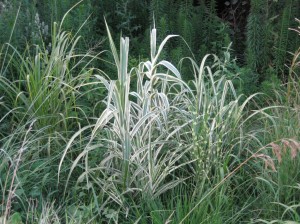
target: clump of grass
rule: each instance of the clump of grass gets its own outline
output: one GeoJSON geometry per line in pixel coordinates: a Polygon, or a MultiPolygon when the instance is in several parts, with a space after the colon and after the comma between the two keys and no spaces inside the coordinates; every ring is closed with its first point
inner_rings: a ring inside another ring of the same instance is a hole
{"type": "MultiPolygon", "coordinates": [[[[167,36],[157,48],[156,40],[156,29],[151,30],[151,42],[150,46],[151,56],[149,61],[142,62],[136,67],[128,69],[129,38],[121,38],[119,55],[108,28],[108,37],[116,68],[117,80],[111,80],[107,74],[95,75],[107,90],[107,96],[105,100],[106,108],[97,120],[95,124],[84,127],[74,134],[68,143],[65,149],[59,165],[60,170],[69,152],[79,145],[83,146],[82,150],[71,166],[67,182],[72,178],[72,174],[75,170],[82,169],[82,173],[78,179],[77,186],[85,186],[94,195],[91,199],[96,206],[99,215],[103,216],[108,207],[120,217],[148,217],[147,207],[157,206],[169,191],[187,183],[193,183],[195,188],[203,188],[195,193],[199,197],[201,191],[206,191],[206,181],[211,187],[222,174],[227,173],[234,160],[231,155],[234,151],[239,154],[252,144],[252,140],[259,144],[259,140],[255,136],[255,132],[248,132],[246,128],[248,123],[254,118],[261,114],[263,110],[255,111],[249,115],[246,110],[246,106],[256,96],[254,95],[241,102],[241,96],[237,96],[231,81],[221,74],[221,62],[215,55],[212,66],[206,65],[206,61],[209,56],[205,56],[200,66],[190,59],[192,69],[194,73],[194,80],[190,83],[185,82],[176,67],[166,60],[160,60],[160,55],[166,42],[177,35],[167,36]]],[[[65,192],[71,187],[66,185],[65,192]]]]}
{"type": "Polygon", "coordinates": [[[53,37],[51,52],[36,46],[36,51],[33,57],[29,52],[25,53],[26,57],[22,56],[17,50],[12,47],[16,58],[11,65],[17,69],[19,76],[17,80],[10,80],[1,75],[0,80],[0,85],[1,89],[5,95],[6,101],[11,103],[11,108],[17,107],[19,110],[14,113],[14,117],[18,123],[28,120],[36,119],[36,127],[41,128],[56,125],[59,123],[64,123],[58,127],[67,129],[67,124],[61,121],[68,121],[69,117],[75,116],[71,111],[76,111],[75,95],[78,94],[78,90],[83,82],[84,78],[88,78],[89,72],[83,70],[75,71],[78,65],[75,61],[76,56],[75,49],[78,38],[75,40],[72,39],[69,33],[63,32],[56,33],[56,25],[54,25],[53,37]],[[74,76],[74,72],[79,73],[74,76]]]}
{"type": "Polygon", "coordinates": [[[3,220],[8,221],[12,216],[17,217],[17,213],[21,212],[23,221],[31,197],[40,202],[36,216],[43,213],[41,204],[44,199],[48,201],[56,200],[56,203],[64,203],[59,196],[61,187],[56,184],[57,176],[57,161],[62,151],[61,147],[65,144],[66,138],[70,133],[74,133],[78,127],[80,121],[84,123],[88,121],[86,114],[81,107],[78,101],[85,97],[81,92],[83,87],[90,86],[89,92],[93,92],[93,84],[85,85],[90,79],[93,70],[88,68],[90,64],[97,56],[92,56],[88,53],[84,54],[77,52],[76,44],[80,41],[78,36],[73,37],[71,33],[62,31],[60,26],[54,24],[53,28],[51,49],[47,49],[42,46],[34,46],[34,51],[30,47],[22,54],[8,42],[5,56],[1,62],[0,83],[1,100],[0,107],[0,124],[1,128],[0,137],[0,174],[1,203],[0,210],[3,220]],[[18,150],[24,146],[21,141],[26,137],[26,150],[18,150]],[[27,132],[30,126],[31,132],[27,132]]]}
{"type": "MultiPolygon", "coordinates": [[[[299,49],[297,49],[290,67],[290,76],[288,82],[282,90],[277,92],[276,102],[272,102],[273,105],[268,112],[273,118],[273,122],[264,121],[264,126],[265,134],[262,139],[263,143],[268,145],[268,150],[264,151],[263,155],[268,157],[267,165],[272,163],[272,169],[266,169],[264,164],[251,164],[256,171],[255,177],[251,179],[255,183],[255,194],[258,199],[250,208],[253,212],[256,208],[253,219],[253,223],[295,223],[299,222],[299,207],[297,202],[300,200],[299,195],[299,170],[300,160],[299,151],[300,147],[299,116],[299,82],[298,71],[299,49]]],[[[246,194],[250,195],[248,191],[246,194]]]]}
{"type": "Polygon", "coordinates": [[[138,68],[134,68],[129,72],[127,68],[128,61],[129,39],[121,39],[120,48],[120,57],[117,53],[116,48],[108,31],[109,38],[118,74],[118,80],[109,80],[102,76],[96,76],[104,85],[108,91],[106,102],[107,107],[98,119],[95,125],[85,127],[74,135],[68,144],[60,164],[61,165],[67,152],[76,139],[87,129],[92,128],[89,140],[82,152],[76,159],[71,167],[69,178],[81,159],[85,159],[85,170],[78,181],[86,180],[91,187],[98,186],[104,194],[102,205],[98,209],[102,210],[111,203],[118,205],[124,213],[131,208],[127,205],[131,199],[137,205],[141,199],[146,200],[153,200],[182,182],[184,178],[177,177],[173,174],[182,167],[190,163],[189,159],[184,158],[190,147],[180,143],[177,135],[181,127],[169,120],[169,113],[177,111],[177,108],[173,108],[170,104],[168,96],[175,95],[171,92],[177,91],[178,85],[181,89],[182,82],[169,84],[166,77],[159,77],[164,73],[155,73],[161,67],[166,67],[179,76],[179,72],[167,61],[157,61],[163,46],[172,36],[168,36],[156,51],[156,32],[154,28],[152,35],[151,61],[141,63],[138,68]],[[105,158],[94,168],[89,168],[89,152],[100,148],[105,148],[105,158]],[[133,72],[137,77],[137,91],[130,91],[130,79],[133,72]],[[161,86],[154,89],[154,85],[161,86]]]}
{"type": "MultiPolygon", "coordinates": [[[[15,197],[15,194],[18,187],[18,183],[15,183],[17,178],[17,173],[19,169],[21,161],[22,156],[24,152],[26,149],[28,143],[27,136],[31,130],[32,128],[33,122],[28,129],[25,134],[24,139],[18,152],[13,159],[9,159],[9,165],[6,179],[3,186],[1,183],[1,187],[3,194],[1,195],[2,197],[2,203],[0,204],[5,205],[4,215],[3,213],[2,220],[3,224],[6,224],[9,216],[10,216],[13,198],[15,197]],[[8,174],[12,174],[11,178],[9,178],[8,174]],[[12,170],[11,172],[9,171],[12,170]]],[[[1,148],[1,154],[7,154],[5,150],[1,148]]],[[[4,159],[1,165],[1,166],[5,166],[6,164],[4,159]]]]}

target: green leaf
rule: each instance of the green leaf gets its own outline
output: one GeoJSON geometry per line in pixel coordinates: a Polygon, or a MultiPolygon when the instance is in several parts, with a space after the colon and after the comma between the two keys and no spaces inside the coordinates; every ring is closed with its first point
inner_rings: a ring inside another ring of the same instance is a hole
{"type": "Polygon", "coordinates": [[[21,214],[17,212],[15,213],[14,214],[10,216],[9,221],[8,223],[11,224],[20,224],[24,223],[22,221],[21,214]]]}

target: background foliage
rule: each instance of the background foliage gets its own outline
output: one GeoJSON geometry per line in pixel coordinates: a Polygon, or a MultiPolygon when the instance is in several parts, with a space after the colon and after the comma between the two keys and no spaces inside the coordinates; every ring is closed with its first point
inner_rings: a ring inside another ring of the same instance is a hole
{"type": "MultiPolygon", "coordinates": [[[[296,25],[294,18],[299,17],[299,1],[291,0],[286,1],[244,0],[216,1],[217,0],[198,1],[186,0],[182,1],[176,0],[165,0],[161,1],[153,0],[118,0],[113,2],[109,1],[84,0],[65,19],[64,26],[66,30],[74,31],[84,23],[84,27],[78,33],[83,37],[78,45],[78,50],[89,49],[93,51],[106,49],[108,43],[104,41],[105,37],[105,26],[103,18],[105,17],[115,38],[122,34],[131,38],[131,49],[132,54],[129,60],[133,63],[140,58],[145,58],[148,54],[148,41],[149,27],[155,25],[159,32],[159,40],[171,33],[179,34],[184,39],[178,38],[169,42],[162,55],[165,59],[171,59],[176,65],[182,57],[193,56],[198,62],[206,53],[213,53],[221,57],[224,50],[231,42],[232,56],[237,58],[238,67],[244,67],[252,71],[241,75],[246,83],[253,83],[250,88],[254,90],[263,82],[273,82],[275,78],[286,82],[288,75],[288,70],[286,66],[290,64],[292,57],[290,53],[296,48],[299,41],[295,34],[287,29],[296,25]],[[250,73],[259,75],[251,76],[250,73]]],[[[20,6],[18,19],[10,42],[20,50],[23,51],[28,43],[41,43],[41,37],[44,45],[49,48],[51,32],[51,24],[55,21],[61,21],[65,13],[74,5],[74,1],[68,0],[59,1],[55,0],[48,0],[38,1],[30,0],[22,1],[1,1],[0,17],[1,17],[0,27],[2,31],[0,38],[1,46],[8,41],[14,22],[16,12],[20,6]]],[[[187,74],[185,78],[187,80],[193,77],[187,74]]],[[[181,69],[186,69],[184,65],[181,69]]]]}

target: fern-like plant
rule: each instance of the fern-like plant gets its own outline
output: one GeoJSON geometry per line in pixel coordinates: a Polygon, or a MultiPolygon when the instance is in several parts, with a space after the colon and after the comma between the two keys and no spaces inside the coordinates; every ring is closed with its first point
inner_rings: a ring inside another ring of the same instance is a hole
{"type": "Polygon", "coordinates": [[[279,39],[278,39],[275,53],[275,60],[276,72],[279,73],[284,73],[284,70],[286,61],[286,57],[288,48],[289,36],[290,33],[288,29],[289,29],[291,23],[292,17],[292,10],[293,0],[290,0],[286,1],[285,6],[282,13],[280,23],[280,28],[279,39]]]}
{"type": "Polygon", "coordinates": [[[257,72],[260,72],[267,67],[268,62],[267,49],[268,28],[267,24],[266,9],[267,8],[266,1],[262,0],[251,0],[251,6],[250,15],[248,16],[247,29],[247,63],[250,68],[257,72]]]}

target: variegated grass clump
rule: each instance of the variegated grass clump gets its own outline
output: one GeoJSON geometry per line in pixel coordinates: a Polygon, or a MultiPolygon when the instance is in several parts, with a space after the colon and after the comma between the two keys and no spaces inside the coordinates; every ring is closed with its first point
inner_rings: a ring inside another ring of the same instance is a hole
{"type": "MultiPolygon", "coordinates": [[[[72,128],[76,130],[76,125],[79,119],[78,113],[81,119],[85,119],[85,112],[77,105],[77,101],[82,95],[80,91],[90,79],[92,73],[92,69],[88,69],[91,63],[98,55],[92,56],[88,52],[83,54],[77,51],[77,46],[80,38],[77,34],[81,30],[85,23],[80,27],[74,37],[70,32],[62,31],[62,26],[66,17],[70,11],[83,1],[80,1],[67,11],[59,25],[55,21],[51,30],[52,30],[50,47],[45,45],[41,36],[41,45],[30,46],[27,46],[25,52],[20,52],[8,42],[3,49],[3,60],[0,68],[0,90],[3,96],[3,100],[6,104],[7,111],[13,110],[13,123],[10,125],[17,126],[35,120],[35,128],[40,129],[45,129],[45,134],[52,134],[58,131],[70,132],[71,125],[76,124],[72,128]],[[8,77],[10,71],[14,72],[8,77]]],[[[90,84],[91,89],[89,91],[94,91],[90,84]]],[[[17,13],[15,24],[18,16],[17,13]]]]}
{"type": "Polygon", "coordinates": [[[243,132],[244,126],[248,120],[259,113],[259,110],[246,117],[244,109],[253,96],[243,102],[239,102],[241,96],[237,96],[232,82],[223,75],[220,60],[214,55],[213,66],[207,66],[206,61],[209,56],[205,56],[199,67],[195,61],[189,58],[195,79],[189,84],[182,79],[181,73],[170,62],[160,59],[160,54],[168,40],[176,35],[167,36],[157,48],[156,41],[156,29],[152,29],[150,47],[151,51],[150,60],[139,64],[138,67],[128,69],[129,38],[120,38],[120,53],[118,54],[109,31],[108,36],[118,76],[118,80],[112,80],[103,72],[95,77],[107,88],[107,96],[105,100],[106,108],[94,124],[84,127],[74,134],[65,149],[59,165],[60,171],[68,152],[72,151],[72,146],[84,145],[82,151],[74,161],[70,169],[68,181],[76,168],[81,166],[84,170],[76,183],[81,185],[83,181],[94,194],[94,199],[99,211],[103,212],[106,207],[118,208],[126,217],[144,203],[160,198],[164,193],[189,179],[196,182],[206,179],[208,175],[212,178],[214,174],[213,169],[225,168],[230,165],[230,156],[233,149],[242,150],[248,143],[247,138],[253,138],[251,134],[243,132]],[[105,157],[95,165],[91,166],[90,162],[98,152],[105,151],[105,157]],[[82,136],[86,133],[90,133],[87,141],[82,141],[82,136]],[[132,79],[136,82],[134,86],[132,79]]]}
{"type": "Polygon", "coordinates": [[[67,136],[75,132],[80,121],[87,122],[86,113],[78,104],[77,100],[84,96],[80,92],[84,86],[90,86],[89,92],[93,91],[92,83],[89,83],[92,70],[87,68],[96,56],[92,56],[88,53],[84,54],[79,54],[76,47],[79,40],[77,36],[73,37],[70,32],[65,32],[55,23],[53,28],[51,49],[47,49],[43,46],[35,46],[34,52],[30,47],[22,54],[8,42],[6,46],[8,50],[4,51],[0,69],[0,171],[0,202],[0,216],[7,221],[15,208],[25,209],[31,195],[42,197],[45,191],[56,188],[55,192],[59,195],[59,188],[56,184],[57,166],[56,161],[60,155],[67,136]],[[26,147],[23,147],[23,139],[27,136],[26,147]],[[29,126],[31,131],[27,132],[29,126]]]}
{"type": "Polygon", "coordinates": [[[127,194],[133,195],[133,200],[140,198],[155,199],[168,190],[173,188],[185,179],[177,177],[173,174],[182,167],[189,164],[191,160],[185,154],[192,148],[181,135],[186,135],[180,131],[189,124],[178,120],[180,109],[183,104],[179,98],[185,84],[181,79],[179,72],[173,65],[166,61],[157,61],[164,44],[173,36],[168,36],[157,50],[156,45],[156,30],[154,29],[151,34],[152,39],[151,60],[140,64],[137,68],[127,71],[129,43],[129,38],[121,39],[119,57],[109,32],[109,38],[118,74],[118,80],[110,80],[100,75],[96,76],[107,89],[106,108],[98,119],[95,125],[85,127],[74,135],[67,146],[61,161],[61,165],[68,151],[76,139],[87,129],[92,128],[90,138],[83,151],[73,163],[69,177],[81,159],[85,159],[85,171],[78,180],[86,180],[89,185],[93,181],[93,187],[98,185],[105,194],[106,199],[101,206],[102,211],[112,201],[118,204],[124,211],[129,209],[124,201],[127,194]],[[107,150],[106,155],[97,167],[90,168],[88,155],[90,151],[103,147],[107,150]],[[136,74],[137,86],[135,91],[130,89],[130,78],[136,74]],[[175,74],[174,76],[158,71],[162,67],[175,74]],[[97,178],[90,179],[97,173],[97,178]],[[171,179],[166,181],[167,177],[171,179]]]}
{"type": "Polygon", "coordinates": [[[249,102],[255,96],[254,94],[241,103],[242,94],[238,96],[231,80],[224,75],[221,61],[215,55],[213,64],[210,66],[206,65],[206,60],[210,56],[206,55],[199,66],[192,61],[195,76],[191,86],[192,92],[186,98],[190,100],[187,109],[190,113],[188,119],[193,120],[190,130],[193,144],[193,152],[198,160],[199,171],[208,174],[213,166],[220,165],[225,163],[225,168],[228,164],[226,160],[233,149],[237,149],[237,153],[241,151],[248,140],[252,138],[251,134],[244,131],[248,121],[253,117],[260,113],[260,111],[255,111],[249,114],[244,113],[249,102]]]}
{"type": "MultiPolygon", "coordinates": [[[[72,37],[71,33],[62,31],[55,23],[53,29],[51,49],[49,51],[41,46],[35,46],[34,54],[29,46],[27,50],[23,55],[8,43],[8,47],[14,52],[9,55],[10,59],[4,62],[0,75],[0,89],[4,103],[3,111],[11,115],[3,117],[12,127],[16,128],[34,120],[34,129],[40,130],[44,130],[42,144],[48,144],[44,142],[50,142],[58,136],[63,136],[67,133],[77,129],[78,121],[86,119],[84,109],[79,107],[77,102],[82,96],[81,89],[90,79],[93,70],[87,68],[91,62],[95,57],[88,54],[77,54],[76,47],[80,37],[72,37]],[[17,71],[16,77],[6,77],[4,74],[10,69],[17,71]]],[[[49,145],[48,152],[48,156],[51,152],[49,145]]],[[[94,91],[92,86],[90,91],[94,91]]],[[[8,131],[7,135],[11,134],[8,131]]]]}

